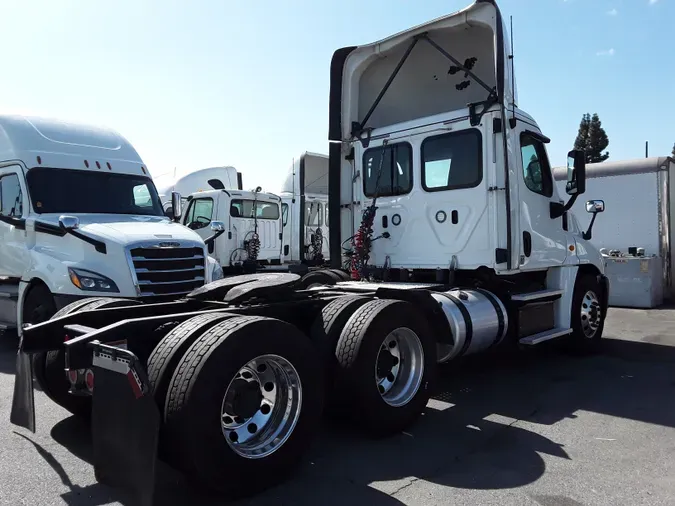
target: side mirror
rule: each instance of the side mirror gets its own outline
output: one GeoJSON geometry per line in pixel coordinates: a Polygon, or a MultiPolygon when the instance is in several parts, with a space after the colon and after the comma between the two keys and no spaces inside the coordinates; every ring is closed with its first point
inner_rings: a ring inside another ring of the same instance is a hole
{"type": "Polygon", "coordinates": [[[79,228],[79,219],[74,216],[63,215],[59,217],[59,225],[63,230],[70,231],[75,230],[79,228]]]}
{"type": "Polygon", "coordinates": [[[594,213],[599,213],[604,212],[605,205],[603,200],[590,200],[586,202],[586,212],[596,214],[594,213]]]}
{"type": "Polygon", "coordinates": [[[212,221],[210,225],[210,229],[214,232],[211,236],[205,239],[204,242],[207,246],[209,250],[209,253],[212,253],[214,249],[215,240],[221,235],[225,232],[225,224],[221,221],[212,221]]]}
{"type": "Polygon", "coordinates": [[[225,224],[221,221],[212,221],[210,225],[210,229],[215,232],[223,232],[225,229],[225,224]]]}
{"type": "Polygon", "coordinates": [[[174,191],[171,195],[171,200],[172,216],[174,221],[178,221],[182,215],[182,199],[180,193],[174,191]]]}
{"type": "Polygon", "coordinates": [[[569,195],[580,195],[585,193],[586,174],[585,171],[585,152],[582,150],[575,150],[568,151],[567,168],[567,176],[566,193],[569,195]]]}
{"type": "Polygon", "coordinates": [[[604,212],[604,200],[590,200],[586,202],[586,212],[592,213],[592,217],[587,231],[582,233],[582,237],[586,240],[590,240],[592,237],[592,229],[596,218],[598,213],[604,212]]]}

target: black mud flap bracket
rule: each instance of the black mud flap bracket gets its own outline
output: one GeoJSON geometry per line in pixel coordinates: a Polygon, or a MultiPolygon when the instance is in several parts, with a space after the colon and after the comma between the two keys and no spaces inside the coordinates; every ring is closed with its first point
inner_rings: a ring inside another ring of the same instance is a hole
{"type": "Polygon", "coordinates": [[[140,506],[152,506],[154,497],[158,438],[160,423],[160,412],[150,390],[147,375],[138,358],[130,351],[94,341],[89,345],[93,351],[93,366],[95,382],[92,403],[92,436],[95,476],[98,481],[129,493],[132,504],[140,506]]]}

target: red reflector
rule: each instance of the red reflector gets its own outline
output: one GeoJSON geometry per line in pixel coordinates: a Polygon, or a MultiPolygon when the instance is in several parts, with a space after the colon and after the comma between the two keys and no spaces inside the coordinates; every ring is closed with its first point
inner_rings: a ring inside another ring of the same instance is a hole
{"type": "Polygon", "coordinates": [[[76,370],[69,370],[68,373],[68,378],[70,382],[70,383],[74,385],[77,381],[78,375],[76,370]]]}
{"type": "Polygon", "coordinates": [[[87,388],[90,392],[92,392],[94,387],[94,374],[92,370],[88,368],[85,374],[85,381],[87,388]]]}
{"type": "Polygon", "coordinates": [[[70,340],[70,336],[66,334],[64,336],[64,342],[70,340]]]}

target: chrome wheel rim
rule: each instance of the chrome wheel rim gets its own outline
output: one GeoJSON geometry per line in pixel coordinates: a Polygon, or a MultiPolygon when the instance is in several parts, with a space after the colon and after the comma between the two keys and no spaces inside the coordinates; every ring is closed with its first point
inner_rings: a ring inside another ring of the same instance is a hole
{"type": "Polygon", "coordinates": [[[601,319],[601,310],[599,300],[595,292],[588,290],[582,299],[581,308],[581,326],[584,336],[589,339],[594,337],[600,327],[601,319]]]}
{"type": "Polygon", "coordinates": [[[222,432],[230,448],[239,456],[251,459],[267,457],[278,449],[288,440],[296,425],[300,415],[302,403],[302,387],[299,375],[293,365],[283,357],[276,355],[263,355],[252,360],[239,370],[228,386],[222,402],[221,411],[222,432]]]}
{"type": "Polygon", "coordinates": [[[375,366],[375,377],[378,390],[383,400],[389,405],[393,407],[403,406],[410,402],[416,394],[421,384],[424,371],[424,353],[421,341],[415,332],[408,328],[398,328],[387,335],[380,347],[375,366]]]}

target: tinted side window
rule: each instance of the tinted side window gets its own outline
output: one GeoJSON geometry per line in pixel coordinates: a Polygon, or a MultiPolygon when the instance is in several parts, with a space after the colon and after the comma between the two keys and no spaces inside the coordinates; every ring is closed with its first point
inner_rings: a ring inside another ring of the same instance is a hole
{"type": "Polygon", "coordinates": [[[422,181],[424,189],[428,191],[439,191],[474,187],[480,184],[483,175],[482,158],[482,137],[480,132],[474,129],[455,132],[429,137],[424,140],[421,147],[422,163],[422,181]]]}
{"type": "Polygon", "coordinates": [[[395,143],[366,150],[363,156],[363,185],[365,197],[402,195],[409,193],[412,189],[413,184],[412,163],[412,149],[409,143],[395,143]]]}
{"type": "Polygon", "coordinates": [[[213,206],[214,205],[213,200],[209,198],[210,199],[195,199],[190,204],[185,223],[188,227],[194,230],[204,228],[210,224],[212,218],[213,206]]]}
{"type": "Polygon", "coordinates": [[[7,217],[13,217],[18,218],[22,216],[23,212],[23,196],[18,176],[15,174],[10,174],[0,178],[0,214],[7,217]]]}
{"type": "Polygon", "coordinates": [[[520,139],[521,141],[521,154],[522,160],[524,181],[527,187],[532,191],[547,197],[552,197],[552,178],[551,171],[543,143],[530,135],[526,134],[522,134],[520,139]]]}

